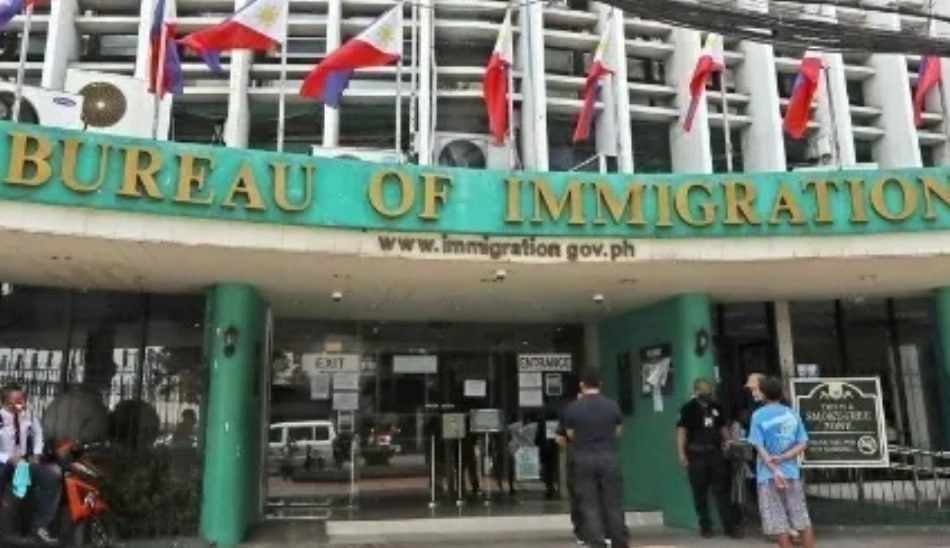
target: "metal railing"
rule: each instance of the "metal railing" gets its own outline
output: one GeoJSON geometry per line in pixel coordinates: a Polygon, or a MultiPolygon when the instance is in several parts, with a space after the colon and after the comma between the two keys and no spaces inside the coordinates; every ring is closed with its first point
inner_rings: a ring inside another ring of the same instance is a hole
{"type": "Polygon", "coordinates": [[[950,451],[932,450],[903,446],[890,446],[890,465],[885,469],[807,469],[804,473],[805,487],[812,517],[819,523],[837,525],[872,524],[913,525],[932,524],[937,525],[950,524],[950,451]]]}

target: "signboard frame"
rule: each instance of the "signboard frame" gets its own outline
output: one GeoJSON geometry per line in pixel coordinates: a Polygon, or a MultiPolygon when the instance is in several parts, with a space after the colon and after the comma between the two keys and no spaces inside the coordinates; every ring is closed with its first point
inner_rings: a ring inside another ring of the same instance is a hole
{"type": "MultiPolygon", "coordinates": [[[[816,392],[821,387],[831,383],[840,383],[849,385],[863,394],[868,395],[854,386],[854,383],[873,383],[875,393],[871,395],[875,398],[875,416],[877,440],[880,454],[880,458],[876,460],[810,460],[806,458],[807,451],[801,455],[799,462],[803,468],[867,468],[871,469],[888,468],[890,464],[887,434],[887,428],[883,406],[883,394],[880,377],[830,377],[826,378],[796,377],[790,380],[790,395],[794,409],[805,420],[800,404],[800,400],[808,397],[816,392]],[[800,387],[800,384],[817,384],[806,395],[800,387]]],[[[812,433],[808,432],[810,443],[813,438],[812,433]]]]}

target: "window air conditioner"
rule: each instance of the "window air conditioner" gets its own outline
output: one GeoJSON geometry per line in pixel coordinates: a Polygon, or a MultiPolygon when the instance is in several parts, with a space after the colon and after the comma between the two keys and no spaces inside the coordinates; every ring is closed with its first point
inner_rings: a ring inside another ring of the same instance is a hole
{"type": "MultiPolygon", "coordinates": [[[[147,138],[152,138],[152,129],[154,125],[155,96],[148,91],[148,81],[122,75],[87,71],[70,68],[67,72],[65,86],[67,92],[78,93],[84,97],[83,120],[89,130],[108,134],[147,138]]],[[[168,139],[168,116],[162,116],[156,137],[161,140],[168,139]]],[[[163,101],[163,109],[170,109],[170,101],[163,101]]]]}
{"type": "MultiPolygon", "coordinates": [[[[83,129],[82,117],[83,97],[79,95],[27,86],[23,86],[19,122],[66,129],[79,130],[83,129]]],[[[15,96],[15,83],[9,82],[0,82],[0,120],[11,120],[15,96]]]]}
{"type": "Polygon", "coordinates": [[[312,156],[328,158],[345,159],[384,164],[398,164],[404,162],[404,156],[393,150],[384,150],[367,148],[351,147],[332,147],[312,146],[312,156]]]}
{"type": "Polygon", "coordinates": [[[465,167],[481,169],[493,169],[504,170],[511,169],[511,156],[508,144],[495,144],[490,136],[477,134],[437,132],[434,137],[434,157],[437,165],[449,167],[465,167]]]}

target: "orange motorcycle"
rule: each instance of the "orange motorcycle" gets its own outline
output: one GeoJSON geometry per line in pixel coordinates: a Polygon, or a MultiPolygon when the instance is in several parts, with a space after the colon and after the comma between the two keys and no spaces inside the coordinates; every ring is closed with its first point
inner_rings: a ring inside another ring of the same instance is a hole
{"type": "MultiPolygon", "coordinates": [[[[113,548],[118,546],[118,537],[112,513],[102,496],[99,485],[103,476],[101,471],[85,457],[85,447],[73,441],[66,441],[57,445],[44,461],[46,466],[55,467],[62,476],[62,493],[57,526],[53,531],[59,539],[59,546],[74,548],[91,546],[97,548],[113,548]]],[[[30,536],[30,532],[26,526],[32,502],[28,494],[24,499],[15,498],[9,488],[5,487],[0,510],[0,546],[21,546],[26,547],[49,546],[30,536]]]]}

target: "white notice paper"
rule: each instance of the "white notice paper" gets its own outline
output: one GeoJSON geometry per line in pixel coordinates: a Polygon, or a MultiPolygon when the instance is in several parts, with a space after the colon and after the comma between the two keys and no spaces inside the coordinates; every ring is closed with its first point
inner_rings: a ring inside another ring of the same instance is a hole
{"type": "Polygon", "coordinates": [[[464,396],[468,398],[483,398],[487,396],[487,382],[482,379],[466,379],[464,383],[464,396]]]}
{"type": "Polygon", "coordinates": [[[529,373],[519,372],[519,388],[523,389],[532,388],[542,388],[543,384],[543,374],[539,372],[527,372],[529,373]]]}
{"type": "Polygon", "coordinates": [[[393,357],[393,372],[399,374],[435,374],[438,372],[437,363],[437,356],[429,355],[397,355],[393,357]]]}
{"type": "Polygon", "coordinates": [[[348,411],[357,410],[359,406],[359,394],[356,392],[343,392],[335,391],[333,394],[333,409],[339,411],[348,411]]]}
{"type": "Polygon", "coordinates": [[[330,375],[325,373],[318,373],[311,376],[311,400],[328,400],[330,397],[330,375]]]}
{"type": "Polygon", "coordinates": [[[353,390],[355,391],[360,389],[360,373],[343,372],[339,372],[333,374],[333,385],[335,391],[342,390],[353,390]]]}
{"type": "Polygon", "coordinates": [[[521,389],[519,392],[519,403],[521,408],[543,407],[543,393],[541,389],[521,389]]]}

